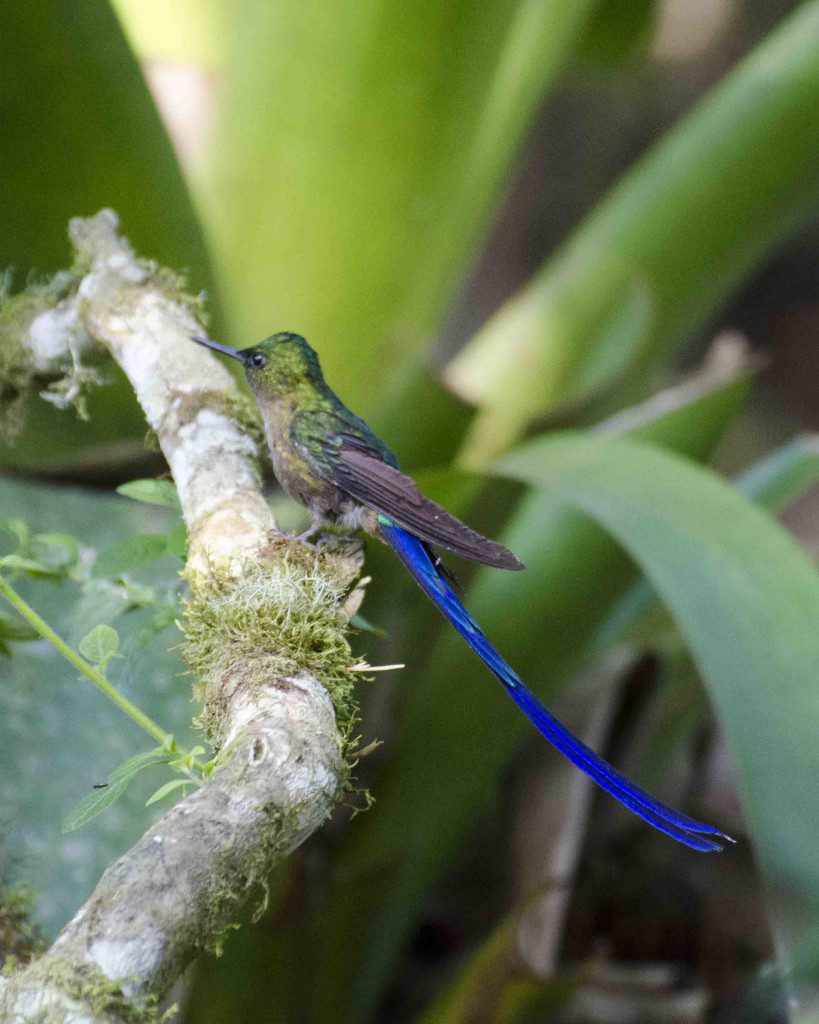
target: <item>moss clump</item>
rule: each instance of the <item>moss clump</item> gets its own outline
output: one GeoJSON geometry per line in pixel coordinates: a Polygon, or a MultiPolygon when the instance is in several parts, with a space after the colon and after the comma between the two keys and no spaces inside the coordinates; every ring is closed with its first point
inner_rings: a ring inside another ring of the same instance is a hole
{"type": "Polygon", "coordinates": [[[345,624],[339,608],[349,588],[349,567],[338,554],[301,545],[283,537],[272,541],[263,561],[251,567],[238,579],[217,571],[191,581],[191,595],[185,606],[185,656],[197,680],[195,695],[204,702],[200,723],[216,747],[222,743],[225,712],[235,691],[269,684],[271,679],[286,678],[303,671],[318,677],[327,688],[335,708],[337,725],[344,747],[349,742],[356,720],[354,657],[345,635],[345,624]]]}
{"type": "Polygon", "coordinates": [[[31,922],[30,915],[33,905],[33,897],[26,889],[20,890],[0,890],[0,962],[19,964],[28,962],[45,948],[45,940],[36,925],[31,922]]]}
{"type": "Polygon", "coordinates": [[[76,357],[67,354],[64,366],[55,379],[44,381],[42,372],[38,370],[24,341],[32,324],[37,317],[73,294],[81,278],[73,271],[58,273],[45,282],[30,282],[26,288],[14,297],[10,293],[11,276],[8,271],[0,276],[0,439],[12,444],[25,425],[24,407],[27,397],[43,383],[48,383],[42,397],[62,407],[73,405],[80,416],[85,419],[85,400],[89,389],[102,381],[95,370],[81,365],[76,357]]]}
{"type": "MultiPolygon", "coordinates": [[[[20,972],[0,994],[0,1007],[13,1005],[17,998],[24,993],[34,993],[56,989],[90,1010],[93,1017],[114,1021],[118,1024],[161,1024],[176,1008],[160,1015],[157,1009],[157,1000],[153,997],[142,1000],[138,1006],[124,995],[122,986],[127,983],[128,979],[117,982],[110,980],[96,965],[86,962],[72,962],[48,956],[20,972]]],[[[38,1024],[49,1024],[65,1021],[64,1013],[53,1008],[44,1008],[37,1018],[38,1024]]]]}
{"type": "Polygon", "coordinates": [[[160,288],[167,297],[184,308],[197,318],[203,326],[207,326],[210,317],[207,308],[207,292],[201,291],[195,295],[191,292],[188,272],[173,270],[160,265],[152,260],[138,260],[149,272],[151,282],[160,288]]]}

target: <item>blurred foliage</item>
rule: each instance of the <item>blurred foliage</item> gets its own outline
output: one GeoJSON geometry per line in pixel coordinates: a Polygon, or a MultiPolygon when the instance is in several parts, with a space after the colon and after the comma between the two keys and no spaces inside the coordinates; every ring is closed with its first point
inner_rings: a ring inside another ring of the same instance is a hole
{"type": "MultiPolygon", "coordinates": [[[[212,288],[208,255],[185,183],[138,66],[107,0],[86,0],[82,3],[54,3],[49,0],[33,0],[24,4],[0,3],[0,180],[0,268],[13,267],[18,286],[33,272],[39,274],[65,266],[68,260],[67,222],[71,216],[92,214],[104,206],[115,206],[135,246],[167,266],[189,269],[194,289],[212,288]]],[[[91,398],[89,423],[72,423],[38,398],[30,403],[28,432],[11,450],[0,444],[0,462],[20,468],[54,469],[83,458],[112,462],[119,456],[133,457],[136,445],[117,448],[118,443],[141,441],[145,428],[130,387],[120,374],[114,374],[115,386],[91,398]]]]}
{"type": "MultiPolygon", "coordinates": [[[[105,866],[135,841],[154,816],[142,806],[152,790],[152,779],[139,780],[108,813],[76,832],[61,834],[61,822],[77,800],[105,778],[110,770],[146,744],[142,732],[43,641],[14,644],[13,657],[0,661],[0,796],[3,839],[0,856],[9,885],[28,885],[34,894],[34,917],[52,937],[90,893],[105,866]]],[[[53,582],[21,581],[18,586],[33,606],[47,614],[50,623],[75,645],[98,623],[118,620],[124,658],[114,663],[110,674],[124,692],[182,739],[192,718],[188,682],[177,677],[184,670],[171,620],[160,633],[152,626],[158,610],[148,602],[152,591],[173,593],[178,583],[176,564],[169,559],[150,571],[150,587],[133,577],[129,588],[102,581],[87,589],[67,579],[57,587],[53,582]],[[126,617],[120,618],[128,608],[140,605],[126,617]]],[[[130,534],[158,527],[158,513],[125,498],[49,485],[17,482],[0,479],[0,518],[19,517],[38,530],[74,534],[80,539],[82,558],[130,534]]]]}
{"type": "Polygon", "coordinates": [[[603,387],[619,386],[632,394],[650,390],[656,366],[664,364],[680,339],[707,318],[769,249],[815,208],[819,195],[816,169],[819,164],[819,4],[807,3],[725,80],[698,108],[637,163],[519,295],[509,301],[447,368],[446,379],[457,392],[483,409],[473,425],[464,458],[479,465],[517,439],[533,419],[603,387]]]}
{"type": "MultiPolygon", "coordinates": [[[[317,344],[330,383],[380,430],[433,497],[508,544],[530,566],[526,574],[466,571],[467,603],[516,668],[550,695],[623,639],[661,655],[659,715],[643,752],[652,787],[707,713],[694,684],[694,657],[732,740],[753,837],[769,880],[806,907],[818,901],[815,702],[809,695],[819,616],[816,575],[781,530],[696,462],[708,462],[750,388],[751,366],[740,359],[580,435],[538,437],[508,464],[533,486],[467,475],[453,465],[484,468],[548,416],[569,428],[590,422],[592,405],[614,412],[652,392],[678,349],[787,234],[803,223],[819,193],[819,1],[806,2],[616,183],[521,291],[502,307],[445,369],[445,384],[431,379],[427,352],[476,256],[534,120],[566,67],[592,69],[596,89],[645,56],[661,5],[645,0],[461,0],[298,3],[294,0],[123,0],[59,3],[0,4],[0,171],[0,264],[15,264],[18,278],[64,265],[66,219],[111,204],[138,251],[172,267],[186,267],[227,313],[213,332],[241,345],[281,327],[301,331],[317,344]],[[172,69],[200,125],[201,154],[181,171],[126,36],[151,75],[172,69]]],[[[387,551],[372,550],[366,618],[389,634],[356,636],[372,661],[407,661],[406,674],[362,687],[365,732],[388,741],[360,770],[378,801],[368,814],[336,824],[275,875],[269,915],[196,973],[187,1019],[198,1024],[373,1020],[435,886],[471,839],[479,814],[500,813],[518,746],[532,730],[476,673],[474,659],[422,601],[387,551]]],[[[6,875],[36,888],[36,916],[52,934],[86,895],[104,866],[135,838],[148,820],[142,778],[100,819],[64,837],[57,830],[67,808],[137,749],[136,730],[9,614],[0,619],[0,739],[6,875]]],[[[125,660],[110,662],[118,683],[162,722],[182,730],[192,710],[163,612],[137,596],[156,588],[173,592],[185,542],[174,511],[150,511],[106,495],[0,481],[0,516],[27,520],[32,536],[59,530],[102,552],[92,586],[26,581],[26,595],[76,644],[93,626],[117,619],[125,660]]],[[[143,457],[141,415],[119,370],[106,368],[114,383],[91,394],[87,425],[34,398],[27,433],[0,460],[13,468],[122,479],[122,464],[143,457]]],[[[784,447],[752,470],[738,488],[773,509],[815,480],[819,459],[814,438],[784,447]]],[[[470,1012],[469,992],[501,963],[509,947],[508,919],[491,934],[439,998],[427,999],[419,1019],[463,1020],[470,1012]]],[[[508,988],[495,992],[498,1019],[549,1018],[568,991],[507,975],[508,988]]],[[[176,508],[171,487],[145,481],[125,493],[176,508]]],[[[815,963],[819,940],[808,932],[797,955],[815,963]]],[[[701,885],[716,885],[713,861],[703,861],[701,885]]]]}
{"type": "Polygon", "coordinates": [[[816,743],[815,683],[819,652],[819,578],[809,560],[781,528],[713,476],[645,445],[567,435],[537,441],[502,460],[501,471],[546,488],[605,527],[634,558],[657,589],[676,620],[708,686],[731,742],[738,766],[745,810],[774,893],[789,906],[794,922],[812,902],[819,906],[819,849],[811,839],[819,833],[819,806],[811,782],[819,772],[819,748],[816,743]],[[790,776],[787,790],[780,785],[784,771],[790,776]]]}
{"type": "Polygon", "coordinates": [[[434,330],[476,244],[478,229],[498,198],[497,188],[545,91],[567,59],[592,5],[590,0],[503,0],[477,4],[469,0],[445,0],[432,4],[407,4],[403,0],[327,1],[319,18],[313,8],[295,0],[252,0],[235,8],[210,170],[202,179],[202,192],[234,336],[244,344],[284,327],[304,333],[319,345],[327,376],[363,415],[378,409],[385,393],[396,386],[434,330]]]}

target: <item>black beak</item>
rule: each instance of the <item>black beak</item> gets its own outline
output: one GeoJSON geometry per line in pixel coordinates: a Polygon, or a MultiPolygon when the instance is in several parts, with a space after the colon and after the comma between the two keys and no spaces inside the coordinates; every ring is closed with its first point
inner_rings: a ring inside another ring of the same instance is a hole
{"type": "Polygon", "coordinates": [[[220,344],[210,339],[202,337],[191,336],[191,340],[208,348],[222,353],[238,360],[244,364],[244,357],[240,350],[220,344]]]}

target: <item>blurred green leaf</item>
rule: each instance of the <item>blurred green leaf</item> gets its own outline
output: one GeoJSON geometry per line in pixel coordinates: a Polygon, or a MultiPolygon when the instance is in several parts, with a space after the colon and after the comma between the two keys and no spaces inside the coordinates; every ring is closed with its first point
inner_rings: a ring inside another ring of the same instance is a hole
{"type": "Polygon", "coordinates": [[[168,537],[163,534],[139,534],[123,538],[100,553],[91,571],[95,577],[118,577],[157,559],[164,557],[168,554],[168,537]]]}
{"type": "MultiPolygon", "coordinates": [[[[734,482],[738,491],[769,512],[778,512],[819,482],[819,449],[816,435],[805,435],[794,439],[750,467],[734,482]]],[[[598,630],[592,646],[601,653],[616,644],[629,643],[655,650],[680,643],[678,630],[648,580],[641,579],[625,593],[598,630]]],[[[640,438],[635,432],[631,437],[640,438]]]]}
{"type": "Polygon", "coordinates": [[[773,892],[791,906],[794,926],[807,906],[819,907],[819,803],[815,781],[819,773],[819,706],[816,701],[816,674],[819,663],[819,574],[789,536],[773,521],[719,479],[670,454],[636,442],[569,435],[536,441],[505,458],[500,469],[512,476],[546,488],[605,527],[635,558],[672,612],[707,683],[730,739],[739,770],[744,807],[773,892]]]}
{"type": "Polygon", "coordinates": [[[740,491],[759,504],[772,511],[779,511],[819,481],[819,435],[810,434],[797,437],[757,462],[742,474],[736,484],[740,491]]]}
{"type": "Polygon", "coordinates": [[[121,797],[134,777],[146,768],[168,763],[166,752],[161,746],[133,756],[114,769],[109,775],[105,785],[97,787],[80,799],[64,820],[62,830],[64,834],[73,831],[95,817],[121,797]]]}
{"type": "MultiPolygon", "coordinates": [[[[92,214],[105,205],[114,207],[121,216],[122,226],[140,253],[172,268],[190,268],[194,292],[211,285],[205,243],[178,165],[139,68],[107,0],[86,0],[82,3],[53,3],[48,0],[31,0],[25,4],[0,3],[0,130],[3,142],[0,152],[0,268],[14,265],[18,283],[24,283],[30,271],[48,272],[68,264],[67,221],[71,216],[92,214]]],[[[114,393],[90,399],[91,422],[82,424],[73,415],[62,414],[37,397],[30,400],[27,432],[13,448],[0,447],[0,461],[12,465],[53,469],[77,458],[78,448],[109,463],[129,453],[116,442],[141,441],[144,422],[129,385],[119,373],[114,393]]]]}
{"type": "MultiPolygon", "coordinates": [[[[17,646],[10,661],[0,663],[0,826],[10,885],[28,884],[37,894],[36,919],[52,937],[90,894],[103,870],[137,840],[154,816],[143,804],[157,783],[140,776],[91,828],[60,835],[60,824],[67,811],[94,784],[105,780],[107,765],[116,765],[132,751],[142,750],[145,738],[137,726],[110,702],[100,700],[94,687],[77,684],[77,671],[45,642],[17,646]]],[[[151,529],[170,528],[174,520],[172,513],[103,492],[0,479],[0,518],[14,517],[30,524],[32,531],[58,531],[79,537],[83,545],[102,550],[119,537],[151,529]]],[[[192,744],[190,687],[178,677],[185,668],[171,632],[143,643],[139,634],[156,613],[156,606],[134,609],[117,623],[124,659],[114,662],[117,686],[151,716],[159,719],[186,745],[192,744]],[[139,657],[128,657],[136,644],[139,657]]],[[[56,587],[50,580],[28,577],[17,580],[14,585],[62,636],[75,643],[102,619],[99,608],[117,604],[115,595],[93,608],[83,604],[86,587],[69,578],[56,587]]],[[[171,594],[178,585],[178,566],[168,559],[151,567],[151,579],[159,595],[171,594]]],[[[115,585],[94,581],[94,590],[115,585]]],[[[132,597],[145,597],[138,588],[132,597]]]]}
{"type": "Polygon", "coordinates": [[[571,980],[551,978],[538,981],[526,975],[521,968],[517,934],[520,907],[516,906],[512,913],[502,920],[474,952],[440,995],[418,1019],[418,1024],[471,1024],[475,1021],[490,1021],[494,1024],[523,1024],[524,1020],[553,1021],[570,1000],[574,987],[571,980]],[[535,1006],[539,1016],[523,1016],[535,1006]]]}
{"type": "Polygon", "coordinates": [[[0,613],[0,641],[9,641],[26,642],[38,640],[40,636],[39,632],[18,616],[13,617],[4,613],[0,613]]]}
{"type": "Polygon", "coordinates": [[[465,460],[478,467],[518,438],[531,420],[587,393],[606,378],[610,384],[625,381],[630,389],[650,387],[649,369],[662,364],[678,341],[703,322],[759,261],[811,212],[819,193],[819,3],[813,0],[803,5],[707,97],[697,109],[637,163],[523,291],[509,301],[447,368],[446,381],[465,399],[481,407],[466,447],[465,460]],[[642,312],[635,316],[632,308],[640,295],[642,312]]]}
{"type": "Polygon", "coordinates": [[[158,762],[163,763],[168,761],[167,748],[159,746],[135,755],[121,764],[109,774],[108,781],[115,783],[132,779],[137,772],[150,763],[158,762]]]}
{"type": "Polygon", "coordinates": [[[59,579],[60,575],[59,571],[40,562],[16,553],[12,553],[0,558],[0,566],[12,569],[18,569],[28,573],[34,576],[40,576],[53,579],[59,579]]]}
{"type": "Polygon", "coordinates": [[[151,795],[146,802],[145,806],[147,807],[161,800],[178,789],[187,785],[191,785],[191,781],[185,777],[181,779],[174,779],[164,784],[151,795]]]}
{"type": "Polygon", "coordinates": [[[110,625],[100,623],[84,636],[79,645],[79,651],[82,656],[95,664],[104,664],[118,654],[120,643],[118,634],[110,625]]]}
{"type": "Polygon", "coordinates": [[[127,788],[128,780],[115,783],[107,783],[93,790],[80,799],[63,821],[62,830],[64,834],[75,830],[96,816],[119,799],[127,788]]]}
{"type": "Polygon", "coordinates": [[[76,538],[67,534],[55,533],[35,534],[31,542],[31,550],[38,561],[53,568],[59,572],[65,572],[77,563],[79,556],[79,545],[76,538]]]}
{"type": "MultiPolygon", "coordinates": [[[[427,892],[466,835],[473,817],[494,807],[501,770],[521,740],[533,732],[523,716],[515,713],[489,677],[474,680],[479,665],[453,631],[443,630],[430,646],[424,668],[401,687],[402,714],[395,751],[384,775],[371,784],[376,806],[352,823],[335,852],[333,887],[314,926],[320,944],[310,963],[313,1019],[365,1020],[427,892]]],[[[583,516],[567,509],[544,489],[525,496],[501,538],[529,567],[525,574],[479,570],[464,601],[499,649],[541,694],[547,696],[581,669],[596,629],[638,574],[632,562],[605,532],[583,516]]],[[[746,395],[750,382],[748,366],[739,366],[728,377],[712,374],[664,395],[620,420],[631,430],[699,460],[709,456],[746,395]]],[[[416,667],[420,655],[414,634],[389,655],[416,667]]]]}
{"type": "Polygon", "coordinates": [[[487,5],[458,0],[422,5],[396,0],[350,4],[344,0],[325,0],[320,13],[297,0],[250,1],[232,8],[212,165],[202,181],[203,202],[211,223],[234,339],[246,343],[284,327],[303,332],[318,346],[329,381],[362,415],[372,411],[415,361],[451,296],[526,130],[545,93],[571,54],[594,0],[501,0],[487,5]]]}
{"type": "Polygon", "coordinates": [[[210,69],[218,69],[224,58],[224,38],[228,27],[230,3],[225,0],[174,0],[173,4],[162,0],[112,0],[112,5],[119,15],[129,39],[141,58],[172,63],[194,64],[210,69]]]}
{"type": "Polygon", "coordinates": [[[131,481],[116,488],[118,494],[146,503],[172,508],[178,511],[181,507],[175,485],[172,480],[151,478],[131,481]]]}
{"type": "Polygon", "coordinates": [[[617,64],[632,58],[647,48],[655,21],[658,4],[655,0],[631,0],[627,3],[617,0],[605,0],[596,7],[580,43],[580,56],[592,64],[605,65],[617,64]]]}
{"type": "Polygon", "coordinates": [[[187,558],[188,549],[187,530],[185,523],[178,523],[166,537],[166,549],[167,553],[185,562],[187,558]]]}
{"type": "Polygon", "coordinates": [[[387,636],[387,630],[377,626],[360,614],[356,614],[350,620],[350,626],[362,632],[366,632],[382,638],[387,636]]]}

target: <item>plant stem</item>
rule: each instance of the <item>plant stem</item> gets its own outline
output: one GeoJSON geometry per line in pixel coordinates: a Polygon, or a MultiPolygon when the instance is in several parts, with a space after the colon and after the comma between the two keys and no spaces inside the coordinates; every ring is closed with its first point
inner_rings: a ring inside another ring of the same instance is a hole
{"type": "MultiPolygon", "coordinates": [[[[4,577],[0,574],[0,591],[28,622],[72,664],[89,679],[133,720],[146,731],[160,744],[168,749],[168,738],[170,734],[150,718],[116,688],[99,668],[91,664],[69,646],[34,610],[13,588],[4,577]]],[[[184,756],[187,752],[172,740],[169,751],[184,756]]]]}

